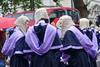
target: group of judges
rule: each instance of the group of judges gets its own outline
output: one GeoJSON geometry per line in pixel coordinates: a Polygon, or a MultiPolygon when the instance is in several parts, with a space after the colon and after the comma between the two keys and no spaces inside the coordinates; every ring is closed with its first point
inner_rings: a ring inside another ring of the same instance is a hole
{"type": "Polygon", "coordinates": [[[41,9],[37,9],[34,16],[35,20],[35,24],[34,25],[30,27],[28,26],[29,20],[29,18],[23,15],[18,18],[15,23],[16,27],[14,27],[14,29],[9,31],[9,37],[8,35],[1,51],[4,55],[8,57],[10,67],[97,67],[96,63],[97,55],[99,54],[100,38],[100,30],[99,28],[100,24],[99,20],[97,23],[99,24],[90,24],[90,21],[86,18],[81,18],[78,22],[80,23],[78,24],[74,24],[76,23],[72,20],[71,16],[65,15],[61,16],[54,27],[50,21],[50,19],[47,12],[45,8],[39,8],[41,9]]]}

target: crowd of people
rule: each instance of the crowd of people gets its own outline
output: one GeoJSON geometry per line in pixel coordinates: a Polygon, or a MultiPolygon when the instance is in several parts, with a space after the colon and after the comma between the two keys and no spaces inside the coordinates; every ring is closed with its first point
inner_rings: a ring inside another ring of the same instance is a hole
{"type": "Polygon", "coordinates": [[[29,18],[23,15],[18,18],[15,23],[15,24],[17,26],[12,29],[8,30],[8,34],[6,36],[6,40],[3,46],[1,51],[6,57],[6,65],[8,65],[8,67],[97,67],[96,62],[97,56],[100,52],[99,47],[100,49],[100,28],[99,30],[100,23],[99,19],[100,21],[99,15],[98,17],[97,24],[90,24],[90,21],[86,18],[81,18],[78,22],[80,23],[78,24],[74,24],[76,23],[72,20],[71,16],[65,15],[61,16],[58,20],[55,26],[52,25],[50,21],[50,19],[47,12],[45,8],[39,8],[41,9],[37,9],[34,16],[35,20],[35,24],[34,25],[30,27],[28,26],[29,20],[29,18]]]}

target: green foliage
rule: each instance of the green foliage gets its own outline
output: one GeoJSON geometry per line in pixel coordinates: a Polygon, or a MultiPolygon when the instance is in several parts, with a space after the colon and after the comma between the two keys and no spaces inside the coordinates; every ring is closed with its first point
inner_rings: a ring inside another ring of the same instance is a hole
{"type": "MultiPolygon", "coordinates": [[[[8,12],[16,12],[17,10],[17,8],[22,8],[24,11],[31,10],[31,11],[35,9],[35,8],[39,8],[44,5],[42,3],[41,1],[43,0],[0,0],[0,5],[2,6],[2,10],[4,14],[8,12]]],[[[62,6],[59,4],[59,0],[55,3],[59,6],[62,6]]]]}
{"type": "Polygon", "coordinates": [[[2,6],[1,4],[2,10],[2,12],[5,13],[9,11],[9,6],[7,5],[9,5],[7,1],[2,1],[2,6]]]}

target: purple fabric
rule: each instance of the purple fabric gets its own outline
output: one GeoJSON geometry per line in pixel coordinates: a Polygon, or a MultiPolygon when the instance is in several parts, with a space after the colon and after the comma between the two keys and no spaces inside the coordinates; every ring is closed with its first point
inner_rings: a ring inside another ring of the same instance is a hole
{"type": "Polygon", "coordinates": [[[24,36],[22,32],[17,28],[16,28],[14,32],[10,37],[11,38],[6,39],[6,40],[3,47],[1,52],[6,55],[8,56],[12,56],[14,52],[14,50],[16,43],[20,38],[24,36]]]}
{"type": "Polygon", "coordinates": [[[97,53],[95,49],[94,47],[93,49],[93,44],[91,40],[84,34],[83,34],[74,26],[73,26],[68,29],[68,30],[72,31],[76,36],[85,50],[87,53],[91,55],[91,57],[95,58],[97,53]]]}
{"type": "Polygon", "coordinates": [[[43,42],[40,47],[38,41],[39,41],[37,35],[36,37],[35,31],[33,27],[29,28],[29,29],[26,35],[26,39],[25,39],[28,45],[31,49],[32,51],[39,55],[42,55],[48,51],[51,47],[53,43],[55,36],[57,32],[56,28],[49,24],[47,24],[47,26],[44,38],[43,42]]]}
{"type": "Polygon", "coordinates": [[[96,35],[96,31],[94,29],[92,41],[93,43],[93,47],[92,48],[96,50],[98,53],[98,44],[96,35]]]}

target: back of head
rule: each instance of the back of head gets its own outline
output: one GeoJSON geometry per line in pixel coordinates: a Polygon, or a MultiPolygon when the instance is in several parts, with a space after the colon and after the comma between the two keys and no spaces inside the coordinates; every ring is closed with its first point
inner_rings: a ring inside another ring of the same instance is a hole
{"type": "Polygon", "coordinates": [[[79,22],[81,22],[79,24],[81,29],[89,28],[89,20],[86,18],[81,18],[79,22]]]}
{"type": "Polygon", "coordinates": [[[44,19],[49,19],[47,11],[45,8],[40,8],[36,10],[35,15],[35,22],[37,23],[39,20],[44,19]]]}
{"type": "Polygon", "coordinates": [[[15,23],[16,26],[21,29],[22,32],[23,30],[23,33],[26,32],[27,26],[26,25],[29,20],[29,18],[25,16],[21,15],[23,16],[18,17],[18,18],[15,23]]]}

